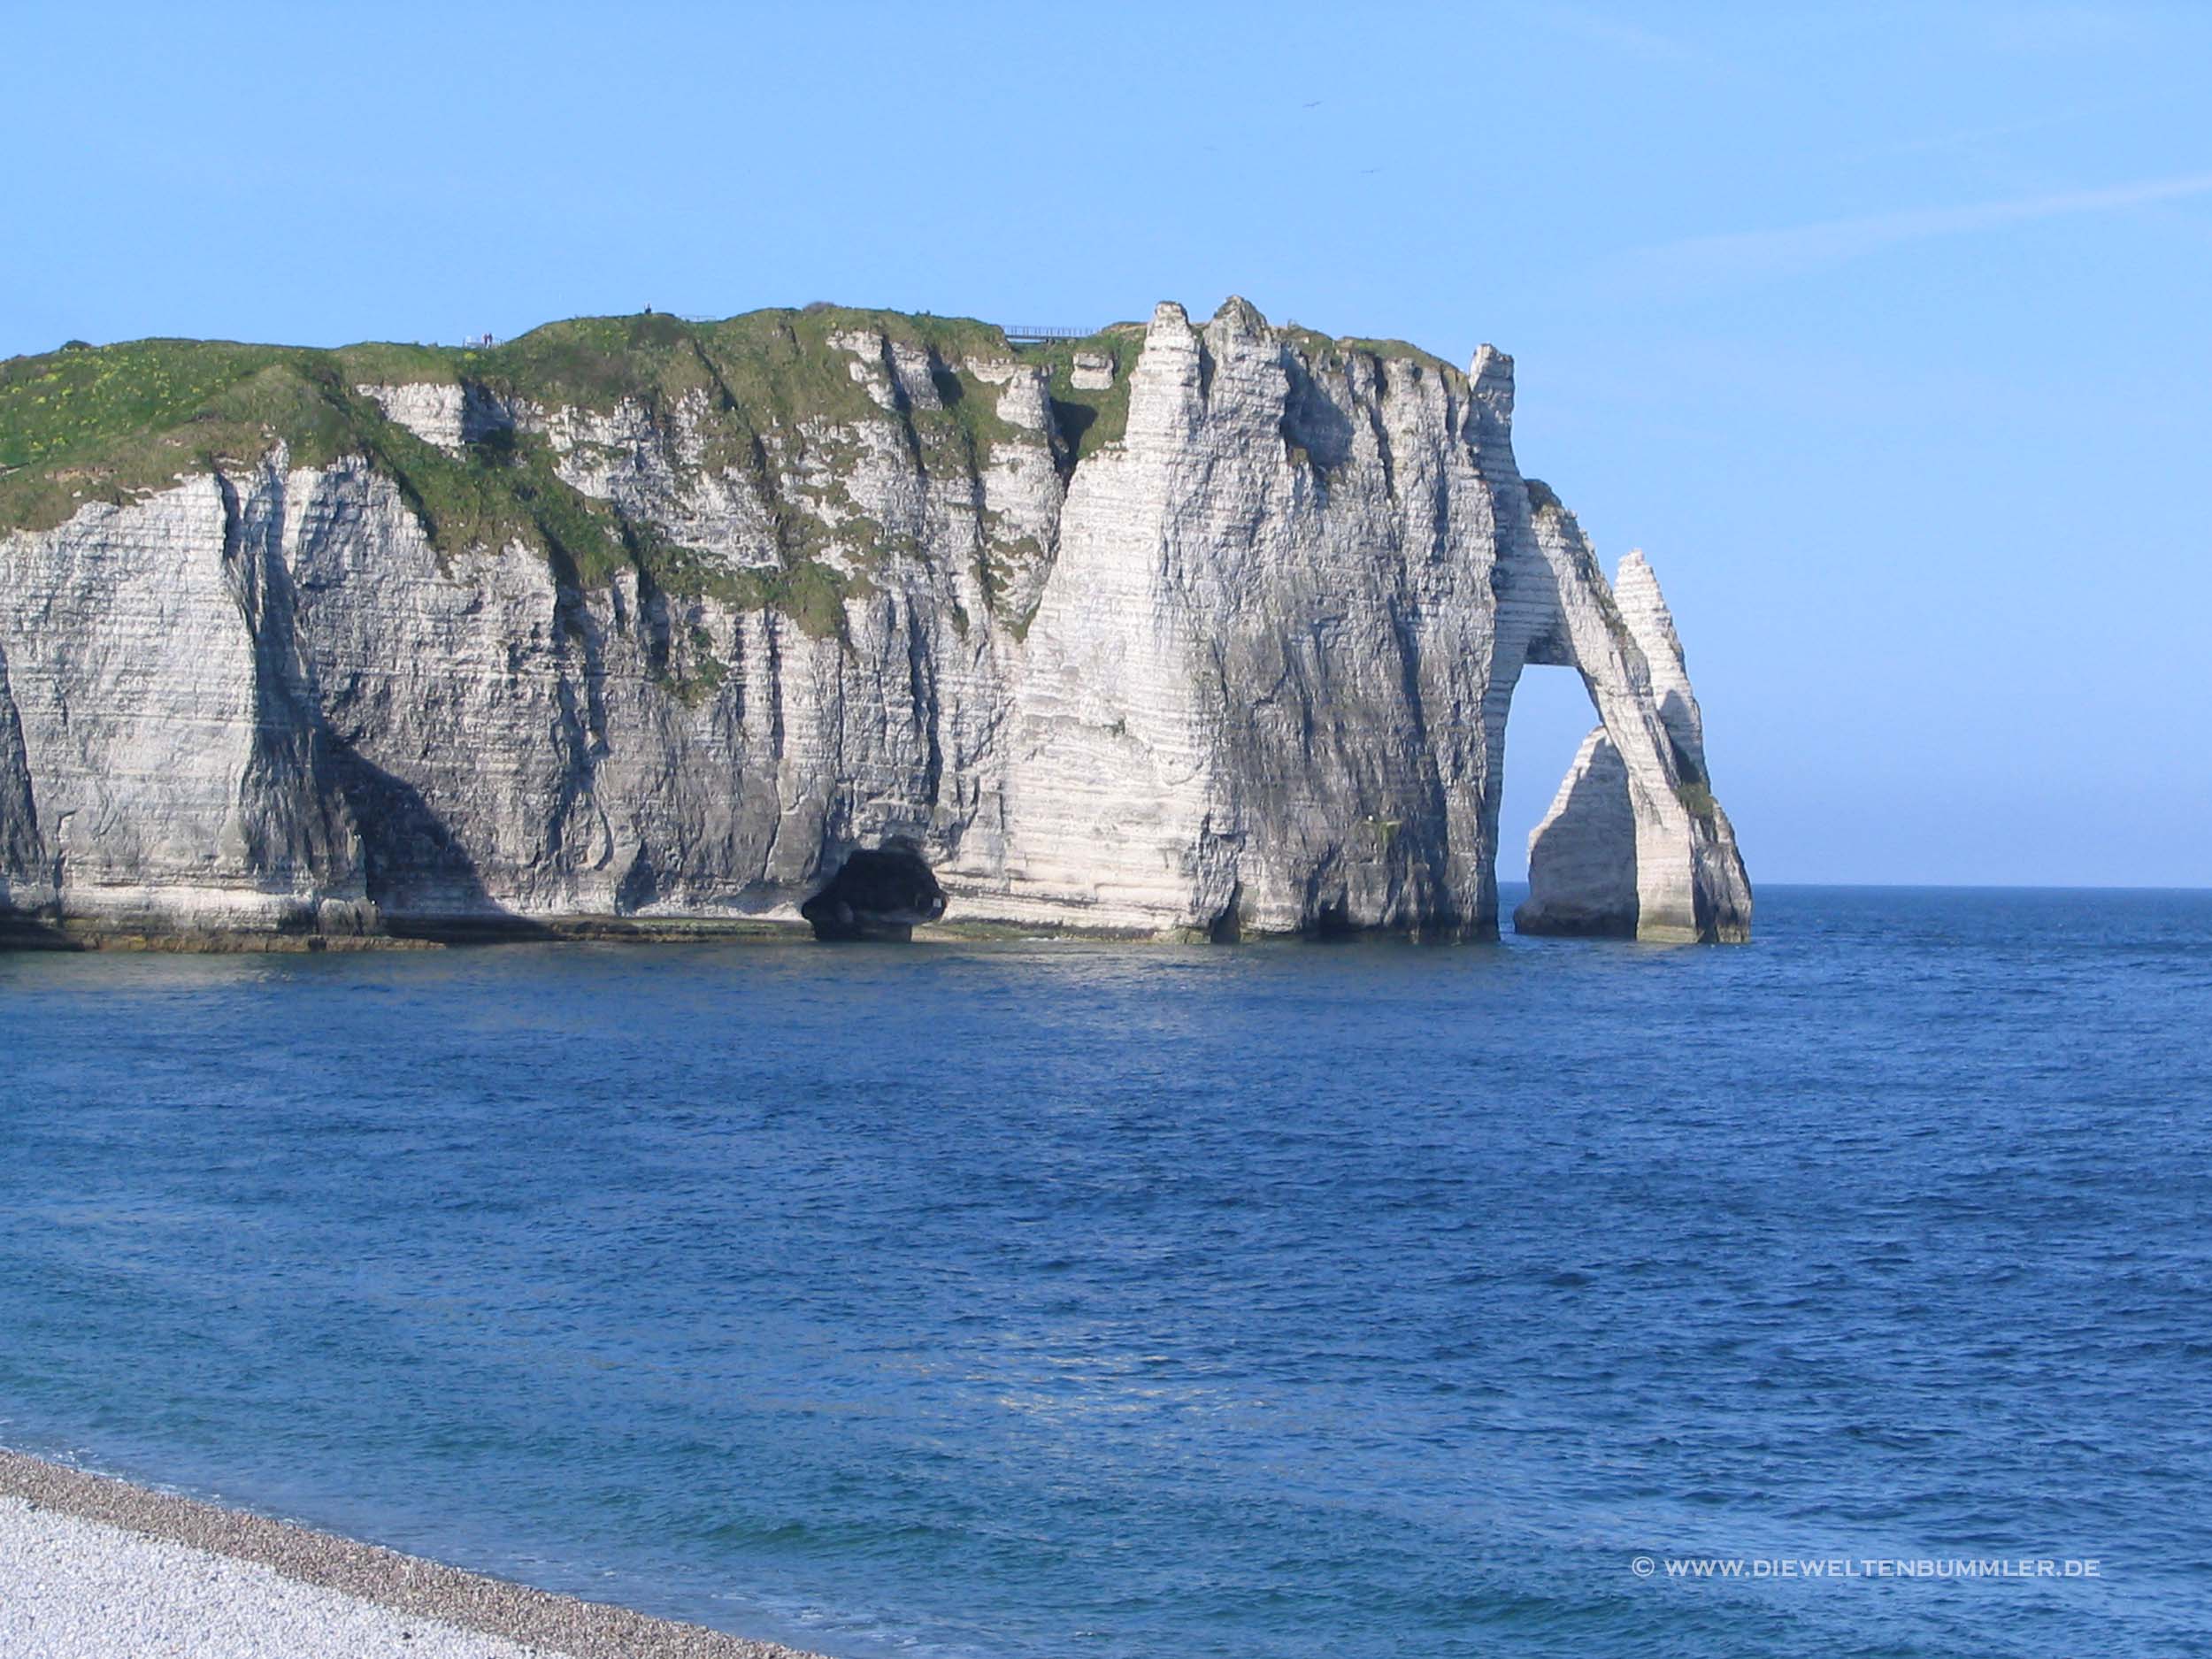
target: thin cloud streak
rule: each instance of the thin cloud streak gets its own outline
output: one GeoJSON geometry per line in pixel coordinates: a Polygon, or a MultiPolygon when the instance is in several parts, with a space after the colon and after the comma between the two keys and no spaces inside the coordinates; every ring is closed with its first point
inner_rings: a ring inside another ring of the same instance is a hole
{"type": "Polygon", "coordinates": [[[1552,2],[1517,9],[1524,20],[1599,47],[1660,66],[1710,73],[1722,66],[1709,53],[1669,35],[1606,15],[1585,6],[1568,4],[1552,2]]]}
{"type": "Polygon", "coordinates": [[[1638,250],[1628,255],[1629,274],[1639,279],[1694,287],[1739,284],[1800,274],[1868,255],[1896,244],[1973,233],[2062,217],[2183,200],[2212,193],[2212,173],[1951,208],[1918,210],[1836,220],[1791,228],[1694,237],[1638,250]]]}
{"type": "Polygon", "coordinates": [[[1950,152],[1976,149],[2005,138],[2041,132],[2078,122],[2090,116],[2103,113],[2115,106],[2109,104],[2099,104],[1964,130],[1956,130],[1898,140],[1849,152],[1843,159],[1854,162],[1898,156],[1950,152]]]}

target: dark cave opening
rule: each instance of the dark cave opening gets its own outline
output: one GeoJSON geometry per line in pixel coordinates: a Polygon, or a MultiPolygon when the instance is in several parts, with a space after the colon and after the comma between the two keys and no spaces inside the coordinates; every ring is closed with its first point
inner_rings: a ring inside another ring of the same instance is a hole
{"type": "Polygon", "coordinates": [[[818,941],[908,940],[914,926],[937,921],[946,912],[947,898],[917,846],[912,841],[894,839],[879,848],[856,850],[846,860],[831,880],[801,906],[801,915],[811,925],[818,941]]]}

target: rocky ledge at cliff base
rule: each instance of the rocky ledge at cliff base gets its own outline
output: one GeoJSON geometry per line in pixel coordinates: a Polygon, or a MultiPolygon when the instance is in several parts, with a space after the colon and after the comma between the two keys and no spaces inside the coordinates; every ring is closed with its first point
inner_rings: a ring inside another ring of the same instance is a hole
{"type": "Polygon", "coordinates": [[[1201,326],[1175,304],[1081,340],[1016,345],[988,324],[818,306],[699,324],[657,315],[557,323],[499,347],[295,349],[172,340],[73,349],[0,364],[0,917],[16,940],[346,942],[485,931],[812,922],[822,933],[883,936],[936,920],[1202,940],[1370,929],[1475,939],[1496,934],[1495,849],[1508,708],[1525,666],[1571,666],[1588,687],[1596,722],[1533,841],[1520,930],[1711,941],[1747,937],[1751,894],[1706,768],[1701,717],[1656,577],[1633,553],[1609,584],[1575,518],[1513,457],[1511,359],[1484,346],[1465,373],[1406,345],[1275,326],[1234,299],[1201,326]]]}

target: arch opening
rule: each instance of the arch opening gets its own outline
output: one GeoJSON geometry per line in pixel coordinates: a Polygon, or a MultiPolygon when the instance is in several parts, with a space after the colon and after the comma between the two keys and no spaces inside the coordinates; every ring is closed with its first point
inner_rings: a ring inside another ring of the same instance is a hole
{"type": "Polygon", "coordinates": [[[1508,718],[1515,737],[1507,743],[1500,819],[1500,910],[1509,910],[1516,933],[1633,938],[1638,934],[1641,906],[1639,881],[1639,831],[1626,767],[1594,708],[1594,696],[1578,673],[1571,681],[1555,673],[1538,675],[1532,696],[1519,686],[1508,718]],[[1525,741],[1532,725],[1543,733],[1532,751],[1525,741]],[[1509,883],[1512,854],[1517,854],[1518,883],[1509,883]],[[1525,723],[1521,696],[1529,695],[1532,719],[1525,723]]]}
{"type": "Polygon", "coordinates": [[[1522,671],[1509,706],[1498,826],[1496,871],[1502,911],[1509,911],[1529,879],[1529,837],[1548,814],[1585,738],[1601,721],[1579,673],[1571,668],[1532,664],[1522,671]]]}

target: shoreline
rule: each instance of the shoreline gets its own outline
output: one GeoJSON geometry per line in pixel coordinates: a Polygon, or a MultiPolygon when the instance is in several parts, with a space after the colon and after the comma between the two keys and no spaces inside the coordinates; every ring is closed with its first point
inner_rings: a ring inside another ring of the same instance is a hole
{"type": "MultiPolygon", "coordinates": [[[[0,1448],[0,1522],[35,1522],[42,1510],[105,1531],[97,1534],[65,1524],[63,1538],[35,1540],[77,1565],[165,1585],[175,1581],[176,1551],[188,1552],[188,1564],[220,1581],[210,1616],[250,1627],[262,1612],[275,1621],[276,1586],[303,1586],[308,1618],[319,1622],[339,1613],[367,1616],[355,1622],[374,1625],[380,1614],[432,1629],[388,1632],[394,1652],[430,1653],[423,1638],[491,1638],[528,1653],[585,1659],[822,1659],[821,1655],[494,1578],[300,1525],[168,1493],[0,1448]],[[267,1609],[244,1606],[259,1589],[267,1609]]],[[[101,1606],[103,1622],[146,1617],[145,1607],[101,1606]]],[[[367,1651],[351,1644],[329,1650],[355,1655],[367,1651]]],[[[172,1619],[200,1615],[163,1609],[172,1619]]],[[[13,1607],[10,1617],[38,1616],[13,1607]]],[[[61,1615],[81,1619],[82,1608],[61,1615]]]]}
{"type": "MultiPolygon", "coordinates": [[[[287,955],[432,951],[457,947],[561,943],[645,945],[740,943],[772,947],[846,942],[818,941],[805,922],[772,919],[644,918],[567,917],[549,918],[468,918],[410,925],[405,930],[344,934],[242,929],[134,929],[75,918],[57,923],[0,917],[0,953],[202,955],[287,955]]],[[[1224,945],[1279,943],[1329,945],[1350,942],[1402,942],[1423,946],[1494,945],[1502,942],[1507,929],[1422,930],[1394,927],[1247,933],[1230,939],[1194,929],[1148,932],[1054,923],[957,919],[916,926],[910,941],[997,942],[1048,941],[1079,943],[1213,948],[1224,945]]],[[[1599,935],[1563,932],[1546,936],[1581,938],[1599,935]]]]}

